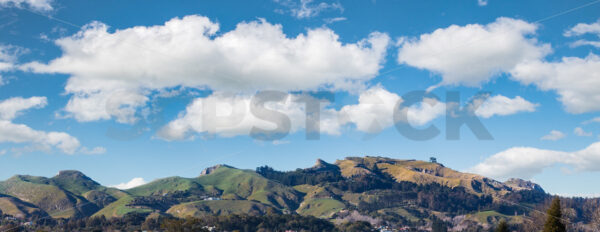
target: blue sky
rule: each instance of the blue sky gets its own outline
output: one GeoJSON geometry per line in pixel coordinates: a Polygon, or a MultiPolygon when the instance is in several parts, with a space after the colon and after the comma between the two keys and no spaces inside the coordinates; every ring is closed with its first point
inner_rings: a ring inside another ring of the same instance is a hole
{"type": "Polygon", "coordinates": [[[510,177],[530,178],[552,193],[589,196],[600,193],[600,186],[588,185],[600,176],[600,113],[600,13],[600,1],[407,1],[321,1],[265,0],[250,4],[234,1],[28,1],[3,0],[0,4],[0,180],[18,174],[52,176],[60,170],[77,169],[105,185],[114,185],[138,178],[148,181],[165,176],[197,176],[203,168],[221,163],[248,169],[266,165],[285,170],[311,166],[318,157],[330,162],[349,156],[385,156],[402,159],[428,159],[431,155],[452,169],[473,172],[503,180],[510,177]],[[271,130],[274,124],[253,115],[247,108],[255,93],[275,89],[288,100],[266,106],[286,115],[291,124],[288,135],[275,141],[257,139],[249,133],[252,127],[271,130]],[[494,139],[479,140],[468,127],[462,125],[459,140],[446,139],[447,110],[457,109],[446,97],[447,92],[459,92],[464,108],[478,92],[490,93],[473,112],[494,139]],[[434,125],[441,134],[419,142],[406,137],[393,126],[405,122],[392,118],[395,105],[406,100],[405,94],[428,89],[437,97],[405,108],[409,123],[419,129],[434,125]],[[315,91],[329,91],[335,99],[321,108],[321,139],[311,141],[305,137],[305,106],[293,101],[302,97],[321,98],[315,91]],[[215,103],[216,118],[206,118],[207,106],[215,103]],[[223,117],[231,112],[239,112],[239,117],[223,117]]]}

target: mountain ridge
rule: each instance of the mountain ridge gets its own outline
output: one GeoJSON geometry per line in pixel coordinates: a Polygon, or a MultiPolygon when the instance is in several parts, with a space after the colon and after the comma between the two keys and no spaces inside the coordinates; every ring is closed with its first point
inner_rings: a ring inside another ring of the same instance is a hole
{"type": "Polygon", "coordinates": [[[224,163],[206,168],[196,177],[166,177],[124,191],[103,186],[79,171],[65,170],[50,178],[25,175],[16,175],[0,183],[0,212],[29,219],[34,215],[46,215],[58,219],[95,217],[118,218],[131,214],[181,217],[211,215],[248,214],[253,215],[276,214],[296,214],[343,221],[349,215],[361,215],[386,223],[401,223],[415,225],[431,222],[430,217],[459,217],[460,223],[490,226],[502,218],[514,224],[529,220],[527,215],[530,209],[503,203],[508,200],[531,206],[543,204],[550,197],[538,184],[520,179],[512,179],[502,182],[478,175],[456,171],[441,164],[416,160],[405,160],[382,157],[367,156],[363,157],[348,157],[331,163],[318,159],[313,166],[292,171],[277,171],[267,166],[259,167],[255,170],[237,169],[224,163]]]}

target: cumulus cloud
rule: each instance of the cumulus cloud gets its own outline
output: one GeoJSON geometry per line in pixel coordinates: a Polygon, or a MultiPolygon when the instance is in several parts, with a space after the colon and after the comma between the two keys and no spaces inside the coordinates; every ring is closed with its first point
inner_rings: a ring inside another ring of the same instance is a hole
{"type": "MultiPolygon", "coordinates": [[[[28,50],[18,46],[0,44],[0,73],[12,71],[16,69],[17,67],[16,63],[18,59],[18,56],[28,52],[28,50]]],[[[7,84],[7,79],[0,74],[0,86],[7,84]]]]}
{"type": "Polygon", "coordinates": [[[534,112],[536,108],[539,104],[532,103],[526,100],[519,96],[514,97],[512,99],[502,95],[495,95],[497,96],[490,97],[485,100],[481,99],[477,99],[474,101],[484,101],[480,103],[474,104],[479,106],[475,111],[476,115],[483,118],[489,118],[495,115],[499,115],[502,116],[515,114],[521,112],[534,112]]]}
{"type": "Polygon", "coordinates": [[[40,11],[48,11],[53,10],[52,4],[53,0],[0,0],[0,7],[16,7],[23,8],[25,7],[40,11]]]}
{"type": "MultiPolygon", "coordinates": [[[[253,127],[269,130],[274,130],[274,133],[292,133],[306,128],[306,104],[298,99],[307,97],[306,95],[290,94],[286,97],[284,102],[268,102],[265,107],[275,112],[267,112],[266,116],[257,117],[251,112],[252,96],[242,95],[228,95],[217,93],[210,96],[196,99],[174,120],[170,122],[157,133],[159,137],[168,140],[179,140],[193,138],[195,134],[217,135],[227,137],[242,135],[249,135],[253,127]],[[290,128],[278,128],[283,131],[277,131],[273,118],[280,113],[289,118],[290,128]],[[271,118],[267,121],[263,119],[265,117],[271,118]]],[[[406,115],[405,119],[397,119],[415,126],[422,126],[443,115],[446,109],[446,104],[434,98],[424,98],[422,102],[409,106],[401,106],[403,99],[399,96],[386,90],[379,85],[366,90],[359,95],[358,103],[344,106],[339,110],[332,108],[330,103],[324,102],[320,104],[320,117],[318,122],[313,118],[307,119],[314,123],[318,123],[321,134],[339,135],[343,127],[347,125],[355,126],[358,131],[369,133],[376,133],[393,126],[399,122],[394,120],[394,108],[400,106],[397,112],[406,115]]]]}
{"type": "Polygon", "coordinates": [[[566,137],[566,135],[560,131],[555,130],[551,130],[549,134],[545,135],[539,139],[543,140],[547,140],[556,141],[561,139],[565,137],[566,137]]]}
{"type": "MultiPolygon", "coordinates": [[[[342,124],[353,123],[359,131],[370,133],[375,133],[392,126],[399,122],[394,120],[394,110],[403,103],[403,98],[380,87],[374,87],[365,92],[360,95],[358,104],[344,106],[340,111],[341,115],[340,119],[342,124]]],[[[436,99],[430,98],[424,98],[422,103],[398,109],[398,113],[405,114],[407,122],[415,126],[421,126],[426,124],[445,113],[446,107],[445,103],[440,102],[436,99]]]]}
{"type": "Polygon", "coordinates": [[[597,77],[600,72],[600,57],[594,54],[589,54],[586,58],[570,57],[563,57],[561,61],[552,62],[536,61],[524,62],[516,66],[512,73],[513,78],[525,84],[532,84],[543,90],[552,90],[558,92],[559,99],[569,113],[580,113],[591,112],[600,110],[600,78],[597,77]]]}
{"type": "Polygon", "coordinates": [[[22,54],[27,52],[27,50],[23,48],[15,46],[10,45],[0,44],[0,72],[3,72],[10,71],[16,68],[15,62],[17,61],[18,56],[22,54]]]}
{"type": "Polygon", "coordinates": [[[121,183],[110,187],[112,187],[124,190],[129,189],[146,184],[147,183],[144,179],[140,177],[135,177],[137,178],[134,178],[128,182],[124,183],[121,183]]]}
{"type": "Polygon", "coordinates": [[[82,147],[78,139],[64,132],[48,132],[35,130],[26,125],[13,123],[12,120],[21,114],[23,111],[34,108],[41,108],[46,106],[47,102],[46,97],[36,97],[26,98],[16,97],[0,101],[0,143],[25,143],[29,144],[28,150],[42,150],[47,151],[56,148],[67,154],[73,154],[79,151],[84,152],[96,153],[105,152],[104,148],[94,148],[90,151],[88,148],[82,147]]]}
{"type": "Polygon", "coordinates": [[[528,147],[516,147],[500,152],[489,157],[482,162],[476,165],[469,170],[471,172],[494,178],[504,179],[514,177],[529,179],[542,172],[546,168],[551,167],[558,164],[567,165],[575,170],[580,172],[589,171],[600,171],[600,141],[592,144],[584,149],[578,151],[570,152],[540,149],[528,147]]]}
{"type": "MultiPolygon", "coordinates": [[[[157,133],[159,137],[168,140],[179,140],[192,138],[196,134],[206,134],[227,137],[250,134],[253,126],[264,130],[271,130],[275,133],[295,132],[306,128],[306,104],[298,99],[307,97],[306,95],[290,94],[286,97],[284,102],[268,102],[265,107],[275,112],[268,112],[260,118],[251,113],[250,107],[252,100],[252,96],[240,95],[226,95],[217,93],[210,96],[196,99],[174,120],[170,122],[157,133]],[[278,128],[283,131],[276,130],[275,121],[281,125],[281,121],[274,120],[277,114],[284,114],[289,120],[290,124],[289,128],[278,128]],[[269,120],[263,120],[266,116],[269,120]]],[[[399,121],[394,120],[394,108],[399,106],[403,101],[401,97],[380,87],[376,86],[362,92],[359,96],[358,103],[344,106],[339,110],[332,108],[330,103],[324,102],[320,104],[320,118],[318,122],[315,118],[308,118],[313,123],[318,123],[321,134],[339,135],[343,127],[347,125],[354,125],[358,131],[369,133],[376,133],[392,126],[399,121]]],[[[405,120],[413,126],[422,126],[444,114],[446,107],[444,103],[432,98],[424,98],[422,103],[400,108],[398,112],[407,115],[405,120]]]]}
{"type": "Polygon", "coordinates": [[[45,107],[47,105],[47,101],[46,97],[31,97],[29,98],[15,97],[0,102],[0,120],[11,120],[20,115],[19,114],[28,109],[37,108],[37,109],[45,107]]]}
{"type": "Polygon", "coordinates": [[[375,32],[355,43],[341,43],[336,33],[326,28],[309,29],[306,33],[291,37],[283,33],[282,26],[261,20],[239,23],[233,31],[219,33],[219,25],[202,16],[192,15],[167,21],[164,25],[132,27],[109,32],[107,25],[96,22],[87,25],[74,35],[54,41],[62,49],[62,56],[46,64],[35,62],[23,65],[22,69],[40,73],[64,73],[70,75],[65,88],[66,93],[73,95],[65,108],[66,116],[71,116],[80,121],[90,121],[115,118],[122,122],[135,122],[134,114],[136,109],[147,103],[147,96],[151,91],[174,87],[207,88],[218,91],[252,92],[261,89],[289,91],[325,88],[340,90],[356,89],[375,76],[381,68],[390,38],[386,34],[375,32]]]}
{"type": "Polygon", "coordinates": [[[344,10],[343,6],[338,2],[331,3],[323,2],[314,2],[314,0],[276,0],[274,1],[287,8],[288,8],[291,15],[299,19],[309,18],[317,16],[324,11],[338,11],[343,12],[344,10]]]}
{"type": "MultiPolygon", "coordinates": [[[[224,137],[230,137],[242,135],[250,135],[253,127],[273,131],[273,133],[293,133],[306,128],[306,104],[298,99],[308,96],[296,94],[288,94],[283,102],[270,102],[265,105],[270,111],[259,118],[251,111],[252,95],[229,95],[221,93],[216,93],[209,96],[195,99],[176,119],[170,122],[157,133],[158,137],[167,140],[181,140],[195,138],[196,134],[207,135],[218,135],[224,137]],[[275,117],[282,113],[289,121],[289,128],[277,128],[275,122],[282,126],[282,120],[275,117]]],[[[346,105],[338,110],[333,109],[330,103],[324,102],[320,104],[320,118],[318,122],[320,132],[331,135],[339,135],[344,127],[348,125],[353,126],[359,131],[367,133],[378,133],[398,123],[408,123],[413,126],[423,126],[445,114],[447,104],[434,98],[423,98],[421,102],[408,106],[404,106],[402,97],[379,86],[375,86],[364,91],[358,97],[358,103],[346,105]],[[394,112],[396,108],[399,115],[405,115],[405,117],[395,117],[394,112]]],[[[497,115],[506,115],[535,110],[536,104],[530,103],[519,97],[511,99],[498,94],[481,103],[483,108],[477,114],[487,118],[497,115]]],[[[317,123],[316,119],[308,118],[313,123],[317,123]]]]}
{"type": "Polygon", "coordinates": [[[431,33],[422,35],[417,38],[407,39],[400,45],[398,59],[399,63],[431,71],[442,76],[442,82],[438,85],[459,85],[476,86],[489,80],[498,74],[509,72],[518,64],[523,62],[542,58],[552,50],[549,44],[539,44],[536,39],[530,37],[536,33],[537,25],[520,20],[502,17],[487,25],[471,24],[463,26],[453,25],[449,27],[438,29],[431,33]]]}
{"type": "MultiPolygon", "coordinates": [[[[195,99],[191,104],[187,106],[185,111],[180,114],[178,118],[170,122],[158,132],[158,136],[167,140],[180,140],[189,138],[193,138],[193,134],[204,133],[210,135],[217,135],[225,137],[231,137],[241,135],[250,135],[253,127],[271,131],[274,133],[293,133],[303,128],[306,124],[306,104],[299,100],[300,96],[291,94],[286,95],[284,102],[266,102],[265,108],[272,110],[259,118],[251,110],[252,100],[253,96],[245,95],[230,95],[217,93],[207,97],[195,99]],[[289,128],[282,127],[278,128],[276,122],[281,126],[286,119],[276,118],[278,114],[283,114],[289,121],[289,128]],[[268,117],[268,121],[263,118],[268,117]]],[[[327,103],[321,104],[320,127],[321,132],[328,134],[339,134],[339,125],[335,119],[336,110],[330,109],[325,109],[327,103]]]]}
{"type": "MultiPolygon", "coordinates": [[[[600,57],[592,52],[585,58],[573,57],[564,57],[559,61],[545,61],[544,59],[552,50],[549,44],[540,44],[534,36],[538,25],[519,20],[508,18],[499,18],[494,22],[486,25],[474,24],[463,26],[453,25],[413,39],[404,39],[399,48],[398,62],[433,72],[442,76],[442,82],[429,88],[434,88],[441,85],[456,85],[477,86],[489,80],[497,74],[505,73],[510,74],[511,78],[525,85],[534,85],[545,91],[556,91],[559,96],[558,100],[565,106],[566,111],[577,114],[596,111],[600,110],[600,80],[597,76],[600,71],[600,57]]],[[[577,36],[590,33],[599,35],[600,22],[590,24],[578,24],[565,32],[565,36],[577,36]]],[[[591,44],[587,42],[575,42],[591,44]]]]}
{"type": "Polygon", "coordinates": [[[566,153],[562,152],[526,147],[514,147],[493,155],[482,162],[476,165],[469,170],[471,172],[490,177],[504,179],[514,177],[529,179],[543,171],[543,169],[551,166],[557,163],[566,153]]]}
{"type": "Polygon", "coordinates": [[[580,127],[576,127],[574,130],[574,134],[576,134],[578,136],[591,136],[593,135],[592,132],[587,132],[580,127]]]}
{"type": "Polygon", "coordinates": [[[488,4],[488,0],[477,0],[478,5],[481,6],[486,6],[488,4]]]}
{"type": "MultiPolygon", "coordinates": [[[[588,34],[593,34],[600,38],[600,20],[597,20],[599,21],[590,24],[582,23],[580,23],[565,31],[564,36],[569,37],[574,37],[583,35],[588,34]]],[[[579,46],[588,45],[600,48],[600,41],[593,41],[582,39],[581,39],[572,43],[571,45],[576,47],[579,46]]]]}

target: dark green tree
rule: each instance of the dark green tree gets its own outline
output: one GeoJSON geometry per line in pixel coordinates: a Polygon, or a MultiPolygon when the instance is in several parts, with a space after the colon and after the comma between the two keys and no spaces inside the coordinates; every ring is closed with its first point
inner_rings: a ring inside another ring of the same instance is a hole
{"type": "Polygon", "coordinates": [[[435,218],[434,217],[432,224],[432,232],[447,232],[447,227],[442,220],[435,218]]]}
{"type": "Polygon", "coordinates": [[[495,232],[508,232],[510,231],[508,225],[508,224],[505,220],[501,220],[496,229],[495,232]]]}
{"type": "Polygon", "coordinates": [[[566,231],[566,227],[562,220],[562,215],[560,203],[560,199],[557,197],[555,197],[552,202],[550,207],[547,212],[547,219],[544,225],[544,232],[564,232],[566,231]]]}

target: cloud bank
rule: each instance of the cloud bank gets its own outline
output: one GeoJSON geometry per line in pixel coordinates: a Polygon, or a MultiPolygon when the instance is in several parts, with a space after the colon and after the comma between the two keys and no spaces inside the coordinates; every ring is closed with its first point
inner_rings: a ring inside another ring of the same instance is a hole
{"type": "Polygon", "coordinates": [[[589,171],[600,171],[600,142],[596,142],[581,150],[570,152],[540,149],[529,147],[514,147],[490,156],[482,162],[472,167],[469,171],[475,173],[494,178],[503,179],[514,177],[530,179],[536,175],[542,173],[544,169],[557,165],[566,165],[572,168],[576,171],[582,172],[589,171]]]}
{"type": "Polygon", "coordinates": [[[35,97],[27,98],[15,97],[0,101],[0,143],[25,143],[30,145],[23,150],[36,150],[49,151],[55,148],[67,154],[73,154],[77,152],[89,154],[96,154],[105,152],[104,148],[98,147],[91,149],[82,147],[78,139],[64,132],[50,132],[35,130],[26,125],[22,124],[13,123],[12,120],[20,115],[26,110],[45,107],[47,103],[46,97],[35,97]]]}
{"type": "Polygon", "coordinates": [[[79,121],[91,121],[115,118],[121,122],[134,122],[135,110],[147,103],[149,92],[174,87],[207,88],[218,91],[251,92],[262,89],[289,91],[325,88],[336,90],[348,90],[361,88],[365,82],[376,76],[382,65],[390,39],[386,34],[374,32],[366,38],[354,43],[341,43],[336,33],[326,28],[309,29],[306,33],[291,38],[284,34],[281,25],[272,24],[262,19],[255,21],[239,23],[233,31],[219,32],[219,25],[202,16],[192,15],[167,21],[164,25],[150,26],[140,26],[109,32],[107,25],[97,22],[86,25],[75,35],[59,39],[54,42],[62,49],[63,55],[46,64],[35,62],[23,65],[22,69],[40,73],[62,73],[70,75],[64,91],[72,96],[65,109],[66,113],[79,121]]]}
{"type": "Polygon", "coordinates": [[[440,28],[429,34],[423,34],[416,38],[408,38],[400,46],[398,53],[398,63],[403,64],[430,71],[439,74],[442,78],[440,85],[456,85],[477,86],[488,81],[494,76],[511,71],[517,64],[532,60],[539,60],[552,51],[549,44],[540,44],[536,39],[531,37],[536,31],[537,25],[521,20],[502,17],[487,25],[473,24],[462,26],[455,25],[445,28],[440,28]]]}

